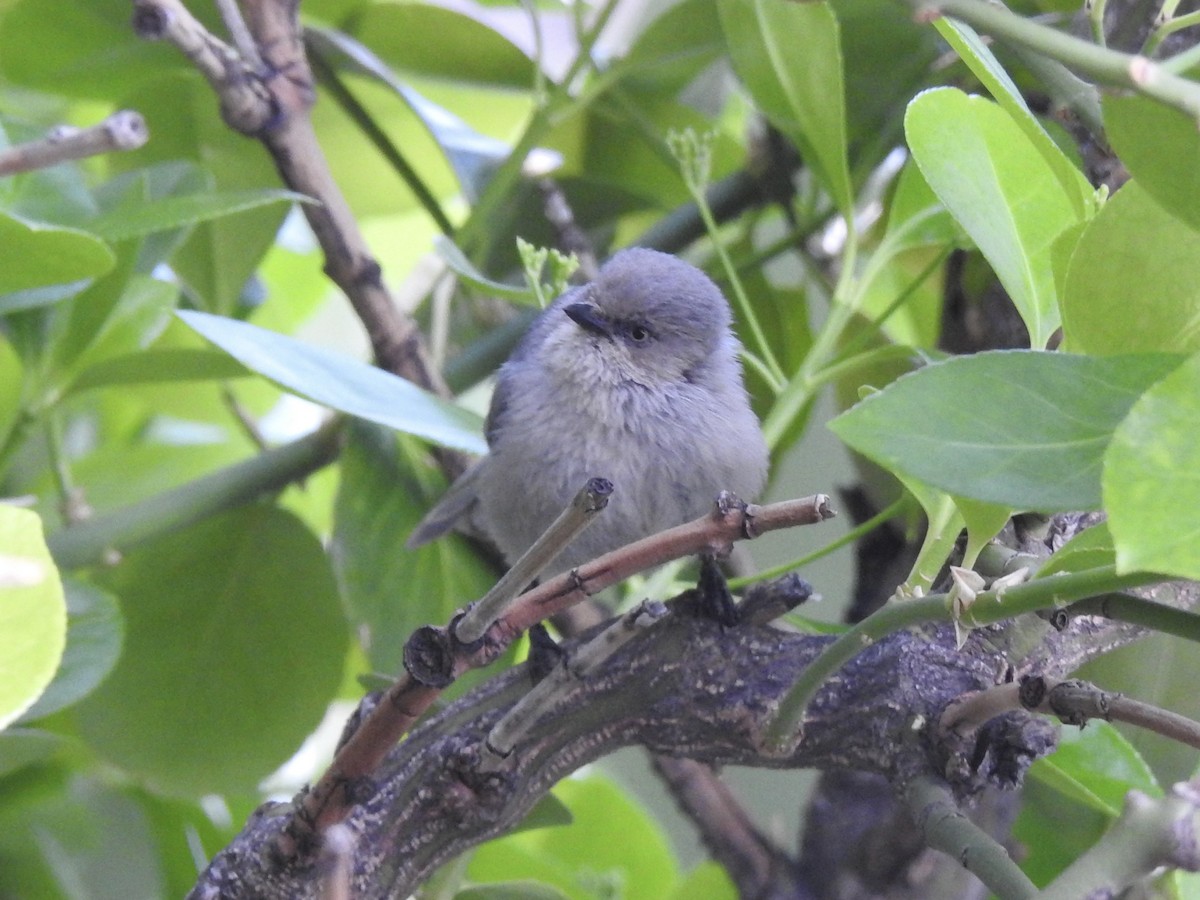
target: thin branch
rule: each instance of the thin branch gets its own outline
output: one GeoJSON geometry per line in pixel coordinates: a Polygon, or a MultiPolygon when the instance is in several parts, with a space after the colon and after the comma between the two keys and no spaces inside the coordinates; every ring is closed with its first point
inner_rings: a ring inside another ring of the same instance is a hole
{"type": "Polygon", "coordinates": [[[1099,841],[1075,861],[1038,895],[1039,900],[1076,900],[1083,897],[1117,897],[1126,888],[1164,866],[1192,871],[1200,870],[1200,786],[1194,783],[1181,783],[1174,786],[1166,798],[1155,799],[1135,790],[1128,793],[1122,815],[1099,841]]]}
{"type": "Polygon", "coordinates": [[[138,149],[148,141],[149,133],[144,119],[137,111],[124,110],[114,113],[98,124],[84,129],[62,126],[54,129],[42,139],[0,150],[0,177],[47,167],[66,161],[81,159],[105,153],[138,149]]]}
{"type": "Polygon", "coordinates": [[[473,605],[454,626],[454,638],[464,644],[470,644],[482,638],[486,631],[503,613],[517,595],[542,574],[542,572],[606,507],[614,485],[604,479],[592,478],[583,486],[572,501],[536,541],[501,578],[487,594],[473,605]]]}
{"type": "Polygon", "coordinates": [[[1096,615],[1143,626],[1192,641],[1200,642],[1200,616],[1193,612],[1121,592],[1108,594],[1074,603],[1064,611],[1070,616],[1083,615],[1096,615]]]}
{"type": "Polygon", "coordinates": [[[243,59],[254,68],[261,71],[263,67],[263,62],[236,0],[215,0],[221,16],[235,48],[243,59]]]}
{"type": "Polygon", "coordinates": [[[487,631],[481,640],[467,646],[454,638],[456,622],[441,628],[427,626],[417,630],[406,643],[404,657],[405,671],[346,740],[322,778],[298,800],[296,811],[282,834],[279,849],[286,858],[305,851],[320,832],[345,818],[358,800],[356,788],[369,778],[389,751],[450,684],[465,672],[491,663],[528,628],[639,572],[679,558],[703,553],[724,556],[735,541],[752,538],[769,531],[824,521],[832,515],[825,494],[763,506],[727,502],[717,503],[714,513],[630,544],[550,580],[521,595],[487,631]]]}
{"type": "MultiPolygon", "coordinates": [[[[135,0],[134,28],[141,37],[168,40],[181,50],[206,77],[219,97],[222,116],[230,127],[260,140],[270,153],[285,185],[316,200],[301,207],[321,247],[325,258],[324,271],[346,295],[368,334],[377,365],[446,398],[451,395],[436,367],[430,361],[423,335],[413,320],[402,312],[383,282],[382,271],[330,169],[314,132],[310,112],[314,101],[313,76],[305,55],[297,4],[269,0],[244,0],[247,27],[263,58],[258,65],[244,59],[237,51],[209,33],[178,0],[135,0]]],[[[442,448],[433,449],[443,471],[452,478],[464,471],[468,463],[462,454],[442,448]]]]}
{"type": "Polygon", "coordinates": [[[755,826],[734,794],[709,764],[687,759],[655,754],[650,758],[655,771],[666,785],[684,813],[697,825],[702,842],[713,859],[725,868],[740,896],[776,900],[801,896],[799,880],[789,857],[755,826]]]}
{"type": "Polygon", "coordinates": [[[1003,900],[1021,900],[1037,895],[1037,888],[998,842],[964,815],[955,802],[949,786],[928,776],[913,779],[904,792],[904,800],[929,846],[950,856],[976,875],[992,891],[1003,900]]]}

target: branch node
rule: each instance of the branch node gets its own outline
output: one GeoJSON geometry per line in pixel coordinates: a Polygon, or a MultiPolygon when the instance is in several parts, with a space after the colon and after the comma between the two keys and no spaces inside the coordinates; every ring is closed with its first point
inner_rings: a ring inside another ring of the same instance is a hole
{"type": "Polygon", "coordinates": [[[416,630],[405,644],[403,655],[403,665],[410,676],[419,684],[434,688],[443,688],[455,681],[453,640],[447,629],[431,626],[422,626],[416,630]]]}

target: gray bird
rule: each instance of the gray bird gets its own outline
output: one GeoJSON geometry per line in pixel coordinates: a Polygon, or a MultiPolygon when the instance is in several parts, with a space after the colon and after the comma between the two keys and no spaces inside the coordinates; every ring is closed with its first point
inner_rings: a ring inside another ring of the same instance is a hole
{"type": "Polygon", "coordinates": [[[721,490],[730,490],[746,501],[755,499],[764,486],[769,456],[758,421],[748,403],[728,304],[716,285],[700,270],[673,256],[646,249],[628,249],[614,255],[591,284],[568,290],[541,313],[500,371],[484,430],[491,452],[463,474],[412,533],[407,546],[417,547],[460,525],[486,533],[511,564],[535,541],[590,477],[605,477],[615,485],[608,507],[555,561],[549,571],[562,572],[627,543],[707,513],[721,490]]]}

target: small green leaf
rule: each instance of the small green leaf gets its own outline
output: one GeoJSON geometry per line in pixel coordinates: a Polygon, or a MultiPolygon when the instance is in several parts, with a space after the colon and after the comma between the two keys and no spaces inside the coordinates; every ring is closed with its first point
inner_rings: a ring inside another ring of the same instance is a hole
{"type": "Polygon", "coordinates": [[[972,568],[980,552],[1004,526],[1012,515],[1014,510],[1007,506],[991,504],[964,497],[954,497],[954,503],[963,518],[967,532],[967,543],[964,553],[963,567],[972,568]]]}
{"type": "Polygon", "coordinates": [[[1081,219],[1071,199],[1044,157],[1008,113],[992,102],[948,87],[925,91],[910,103],[904,120],[910,150],[930,186],[978,246],[1011,297],[1027,326],[1034,349],[1044,348],[1060,323],[1052,261],[1052,244],[1059,234],[1081,219]]]}
{"type": "Polygon", "coordinates": [[[0,730],[12,722],[33,704],[51,682],[63,656],[67,627],[66,603],[58,572],[46,546],[40,518],[31,511],[0,503],[0,730]]]}
{"type": "Polygon", "coordinates": [[[440,235],[434,238],[435,250],[455,274],[463,281],[485,294],[536,308],[538,304],[536,295],[530,287],[519,287],[505,284],[489,279],[475,268],[471,262],[449,238],[440,235]]]}
{"type": "Polygon", "coordinates": [[[66,645],[61,664],[53,680],[38,700],[21,718],[26,722],[33,721],[76,703],[97,687],[112,670],[120,656],[124,635],[123,619],[115,598],[94,586],[76,581],[67,581],[65,585],[68,617],[66,645]]]}
{"type": "Polygon", "coordinates": [[[1035,577],[1044,577],[1064,572],[1075,572],[1115,564],[1115,553],[1112,536],[1106,523],[1102,522],[1080,532],[1050,557],[1037,571],[1035,577]]]}
{"type": "Polygon", "coordinates": [[[255,372],[316,403],[457,449],[480,454],[488,452],[478,417],[415,386],[410,382],[353,359],[243,322],[193,311],[181,311],[176,314],[192,328],[255,372]]]}
{"type": "Polygon", "coordinates": [[[827,2],[790,3],[773,0],[719,0],[718,7],[730,57],[736,72],[759,107],[771,122],[800,148],[804,157],[820,175],[842,215],[853,216],[853,193],[848,168],[843,66],[838,21],[827,2]]]}
{"type": "Polygon", "coordinates": [[[0,268],[0,314],[31,305],[3,296],[33,289],[78,282],[103,275],[113,267],[116,258],[106,243],[95,235],[81,230],[31,221],[0,211],[0,245],[3,249],[4,261],[0,268]]]}
{"type": "Polygon", "coordinates": [[[847,444],[885,467],[956,495],[1006,506],[1016,510],[1081,510],[1099,508],[1101,464],[1112,434],[1144,390],[1180,363],[1176,356],[1146,354],[1101,358],[1032,351],[997,351],[943,361],[904,376],[835,419],[830,426],[847,444]]]}
{"type": "Polygon", "coordinates": [[[260,780],[288,758],[317,724],[340,685],[349,634],[322,544],[293,515],[268,506],[247,506],[147,543],[103,574],[102,583],[119,598],[126,621],[126,646],[115,670],[101,686],[74,708],[82,734],[101,755],[167,793],[191,795],[253,791],[260,780]],[[264,658],[264,654],[300,655],[302,664],[280,665],[264,658]]]}
{"type": "Polygon", "coordinates": [[[1106,92],[1102,101],[1105,132],[1121,161],[1149,194],[1170,213],[1196,229],[1200,229],[1200,133],[1193,118],[1160,102],[1141,95],[1106,92]]]}
{"type": "Polygon", "coordinates": [[[102,237],[113,242],[171,230],[212,220],[279,202],[313,202],[305,195],[281,189],[206,192],[202,194],[168,196],[145,202],[120,206],[88,222],[89,227],[102,237]]]}
{"type": "Polygon", "coordinates": [[[1196,354],[1139,396],[1116,431],[1104,460],[1104,497],[1117,554],[1117,564],[1120,571],[1146,570],[1191,579],[1200,578],[1200,443],[1196,440],[1200,411],[1200,354],[1196,354]]]}
{"type": "Polygon", "coordinates": [[[550,827],[559,827],[569,825],[573,822],[574,818],[566,804],[551,792],[542,797],[515,828],[513,833],[550,827]]]}
{"type": "Polygon", "coordinates": [[[1191,353],[1200,348],[1200,232],[1163,208],[1137,181],[1130,181],[1115,194],[1085,228],[1071,256],[1066,277],[1062,308],[1065,343],[1071,351],[1101,354],[1161,351],[1191,353]]]}

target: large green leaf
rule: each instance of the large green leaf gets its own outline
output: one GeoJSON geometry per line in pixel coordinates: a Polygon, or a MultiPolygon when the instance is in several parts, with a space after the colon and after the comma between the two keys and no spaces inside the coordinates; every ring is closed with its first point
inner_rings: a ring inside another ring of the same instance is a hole
{"type": "Polygon", "coordinates": [[[361,422],[352,428],[341,458],[341,477],[335,508],[335,522],[330,551],[346,607],[374,670],[391,673],[399,672],[405,641],[418,626],[448,622],[454,611],[486,593],[495,576],[477,559],[461,537],[452,535],[411,551],[404,544],[428,506],[419,499],[433,500],[439,492],[438,479],[419,461],[422,454],[415,442],[361,422]]]}
{"type": "Polygon", "coordinates": [[[1104,460],[1104,497],[1120,569],[1153,571],[1193,579],[1200,578],[1200,440],[1196,439],[1200,425],[1200,354],[1195,354],[1139,397],[1117,429],[1104,460]]]}
{"type": "Polygon", "coordinates": [[[853,215],[853,193],[848,168],[842,57],[837,19],[826,2],[793,3],[776,0],[717,0],[730,58],[738,75],[765,116],[802,150],[804,157],[820,175],[841,213],[848,217],[853,215]]]}
{"type": "Polygon", "coordinates": [[[1101,464],[1113,433],[1143,391],[1180,363],[1178,357],[1160,354],[1096,358],[1032,351],[997,351],[940,362],[904,376],[835,419],[829,426],[850,446],[884,466],[960,496],[1021,509],[1049,511],[1096,509],[1101,505],[1101,464]]]}
{"type": "Polygon", "coordinates": [[[1044,348],[1060,323],[1052,262],[1053,241],[1066,229],[1081,220],[1071,197],[1046,159],[1012,117],[993,102],[948,88],[925,91],[910,103],[904,120],[909,146],[928,183],[983,253],[1023,317],[1035,349],[1044,348]]]}
{"type": "Polygon", "coordinates": [[[0,268],[0,314],[34,305],[21,297],[3,296],[36,288],[76,282],[101,276],[113,267],[115,259],[113,252],[100,238],[85,231],[31,221],[0,211],[0,245],[3,249],[4,261],[0,268]]]}
{"type": "Polygon", "coordinates": [[[1150,195],[1167,210],[1194,228],[1200,229],[1200,136],[1193,118],[1160,102],[1138,94],[1105,93],[1102,103],[1105,131],[1121,161],[1150,195]]]}
{"type": "Polygon", "coordinates": [[[251,506],[208,519],[185,530],[147,543],[103,575],[103,584],[120,598],[127,625],[125,650],[113,674],[76,709],[82,735],[105,757],[167,793],[193,795],[253,790],[262,778],[283,762],[320,720],[340,683],[349,634],[322,544],[291,515],[269,506],[251,506]],[[280,663],[283,656],[297,656],[298,665],[280,663]]]}
{"type": "Polygon", "coordinates": [[[316,403],[454,448],[481,454],[487,451],[478,417],[415,386],[410,382],[357,360],[239,321],[192,311],[181,311],[177,314],[192,328],[255,372],[316,403]]]}
{"type": "Polygon", "coordinates": [[[39,517],[31,511],[0,503],[0,729],[12,722],[34,703],[51,681],[63,655],[67,629],[67,613],[63,590],[57,570],[46,546],[39,517]]]}
{"type": "Polygon", "coordinates": [[[1100,354],[1152,351],[1193,352],[1200,349],[1200,232],[1165,210],[1136,180],[1128,183],[1111,198],[1084,230],[1069,261],[1062,305],[1065,345],[1072,351],[1100,354]]]}

